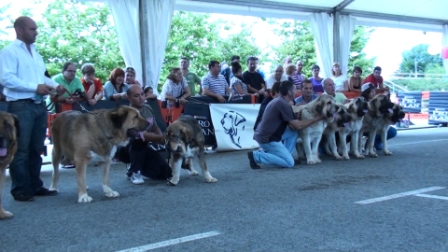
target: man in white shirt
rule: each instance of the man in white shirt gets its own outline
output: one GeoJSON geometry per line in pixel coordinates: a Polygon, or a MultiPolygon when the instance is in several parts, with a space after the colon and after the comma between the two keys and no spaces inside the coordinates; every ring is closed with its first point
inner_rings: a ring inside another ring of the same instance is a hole
{"type": "Polygon", "coordinates": [[[288,78],[282,73],[284,73],[284,69],[282,65],[278,65],[275,70],[275,73],[271,74],[266,80],[266,89],[271,89],[274,83],[276,82],[280,82],[288,80],[288,78]]]}
{"type": "Polygon", "coordinates": [[[40,173],[42,162],[41,154],[44,148],[44,141],[46,136],[47,124],[47,114],[44,97],[54,92],[61,94],[65,91],[64,87],[58,84],[45,75],[46,69],[42,56],[36,50],[34,43],[37,36],[37,25],[30,17],[19,17],[14,23],[14,28],[16,33],[17,39],[5,47],[0,52],[0,82],[4,87],[4,94],[8,103],[7,111],[17,116],[20,124],[18,140],[18,149],[14,159],[10,166],[10,175],[12,180],[11,193],[15,200],[20,201],[30,201],[34,200],[34,196],[45,196],[56,195],[57,191],[49,190],[43,186],[43,182],[40,178],[40,173]]]}

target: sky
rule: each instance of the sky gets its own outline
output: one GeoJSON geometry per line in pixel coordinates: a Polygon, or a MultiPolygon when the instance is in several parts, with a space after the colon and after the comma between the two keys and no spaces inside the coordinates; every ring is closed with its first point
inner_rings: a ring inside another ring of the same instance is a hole
{"type": "MultiPolygon", "coordinates": [[[[402,53],[419,44],[427,44],[430,46],[428,50],[431,54],[436,54],[441,52],[442,46],[442,33],[428,32],[409,30],[377,27],[371,35],[370,39],[363,51],[366,53],[367,58],[377,57],[375,64],[381,66],[383,70],[382,75],[386,77],[394,72],[398,69],[402,59],[402,53]]],[[[242,16],[223,14],[211,14],[211,19],[220,19],[233,20],[236,24],[235,28],[229,31],[221,30],[220,35],[224,37],[232,33],[238,33],[240,29],[238,23],[244,23],[249,24],[252,28],[252,35],[256,38],[256,42],[260,49],[264,51],[269,51],[271,45],[278,46],[281,41],[277,39],[272,29],[267,29],[266,24],[261,22],[260,18],[247,16],[242,16]]],[[[2,0],[0,7],[10,2],[11,6],[6,12],[13,17],[19,16],[23,5],[22,1],[2,0]]],[[[46,6],[45,2],[50,0],[41,0],[43,3],[39,6],[35,6],[33,13],[36,17],[40,16],[46,6]]],[[[13,29],[9,28],[9,39],[14,39],[14,33],[13,29]]],[[[0,30],[11,24],[5,22],[0,22],[0,30]]],[[[269,66],[264,66],[263,70],[269,70],[269,66]]]]}

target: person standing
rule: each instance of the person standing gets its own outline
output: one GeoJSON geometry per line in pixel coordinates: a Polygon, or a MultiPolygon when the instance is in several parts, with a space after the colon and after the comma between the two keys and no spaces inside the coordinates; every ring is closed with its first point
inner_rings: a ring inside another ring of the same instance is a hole
{"type": "Polygon", "coordinates": [[[37,36],[37,26],[34,20],[25,16],[21,16],[15,20],[14,27],[17,39],[5,47],[0,52],[0,72],[1,82],[5,89],[4,93],[7,101],[7,112],[11,113],[17,116],[19,123],[18,149],[13,161],[9,166],[12,183],[11,188],[11,193],[15,200],[20,201],[33,201],[35,196],[47,196],[56,195],[57,191],[48,189],[43,186],[43,182],[40,178],[40,174],[42,162],[41,154],[44,148],[44,141],[46,136],[47,124],[47,114],[44,97],[55,91],[61,95],[66,90],[63,86],[58,84],[46,75],[45,77],[46,68],[42,56],[38,53],[34,44],[37,36]]]}
{"type": "Polygon", "coordinates": [[[181,57],[180,64],[181,71],[183,76],[186,80],[187,81],[191,96],[196,96],[197,92],[196,91],[196,86],[199,86],[200,93],[202,93],[201,86],[201,79],[194,73],[189,71],[190,61],[187,57],[181,57]]]}

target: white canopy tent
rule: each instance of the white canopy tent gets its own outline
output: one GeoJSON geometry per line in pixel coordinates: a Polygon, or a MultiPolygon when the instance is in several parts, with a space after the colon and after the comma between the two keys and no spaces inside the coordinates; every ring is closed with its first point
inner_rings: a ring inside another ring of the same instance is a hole
{"type": "Polygon", "coordinates": [[[378,0],[374,1],[366,0],[92,0],[107,2],[110,6],[118,33],[120,48],[127,65],[131,65],[136,68],[138,77],[147,85],[157,87],[160,72],[164,57],[165,50],[174,9],[195,12],[222,13],[277,18],[288,18],[310,21],[315,38],[319,63],[326,76],[330,76],[333,60],[341,63],[343,71],[347,71],[351,38],[355,25],[398,28],[437,32],[443,33],[442,46],[448,46],[448,17],[446,13],[448,6],[448,0],[378,0]]]}

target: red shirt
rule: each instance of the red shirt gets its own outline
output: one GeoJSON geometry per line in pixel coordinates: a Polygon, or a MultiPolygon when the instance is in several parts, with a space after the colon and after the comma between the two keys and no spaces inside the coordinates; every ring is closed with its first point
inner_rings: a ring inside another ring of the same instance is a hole
{"type": "MultiPolygon", "coordinates": [[[[101,80],[97,78],[95,78],[94,81],[95,90],[95,94],[103,90],[103,86],[101,80]]],[[[81,78],[81,81],[83,85],[85,92],[87,92],[89,90],[90,86],[84,79],[85,78],[81,78]]],[[[88,98],[90,99],[94,98],[92,97],[88,98]]]]}
{"type": "Polygon", "coordinates": [[[375,88],[379,88],[381,84],[382,87],[383,82],[383,78],[380,76],[378,79],[373,76],[373,74],[368,75],[364,80],[363,83],[364,84],[369,82],[373,84],[375,88]]]}

